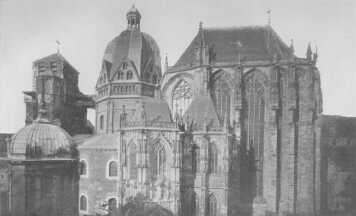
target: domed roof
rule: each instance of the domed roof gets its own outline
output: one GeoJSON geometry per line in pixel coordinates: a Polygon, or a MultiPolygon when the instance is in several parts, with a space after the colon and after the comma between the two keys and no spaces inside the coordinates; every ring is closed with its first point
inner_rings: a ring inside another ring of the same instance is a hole
{"type": "MultiPolygon", "coordinates": [[[[105,50],[103,59],[101,72],[98,81],[98,85],[106,83],[104,80],[108,80],[113,78],[123,64],[128,65],[134,70],[137,75],[138,80],[147,80],[148,74],[155,74],[161,77],[161,59],[158,45],[152,37],[146,33],[140,31],[140,18],[141,16],[137,9],[133,6],[127,13],[128,26],[126,30],[122,31],[119,35],[109,42],[105,50]]],[[[125,67],[122,67],[123,71],[125,67]]]]}
{"type": "Polygon", "coordinates": [[[114,38],[107,46],[105,50],[103,60],[103,64],[106,64],[106,69],[109,74],[113,73],[124,61],[132,61],[137,69],[138,74],[144,74],[145,66],[151,62],[148,61],[152,61],[154,67],[157,67],[161,72],[161,62],[159,49],[157,44],[153,38],[148,34],[142,32],[137,29],[133,30],[127,30],[123,31],[120,35],[114,38]]]}
{"type": "Polygon", "coordinates": [[[58,126],[50,123],[44,120],[37,120],[31,124],[26,126],[21,129],[12,137],[11,144],[9,150],[9,154],[13,156],[24,156],[27,158],[56,157],[54,158],[63,157],[71,157],[74,152],[72,138],[65,130],[58,126]]]}

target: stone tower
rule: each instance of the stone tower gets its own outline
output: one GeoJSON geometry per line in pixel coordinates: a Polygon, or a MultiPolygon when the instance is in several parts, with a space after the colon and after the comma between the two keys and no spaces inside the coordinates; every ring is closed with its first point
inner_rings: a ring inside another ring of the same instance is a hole
{"type": "Polygon", "coordinates": [[[42,102],[47,113],[47,116],[50,121],[56,121],[56,123],[65,129],[69,134],[91,133],[93,129],[87,121],[87,108],[94,108],[94,103],[90,97],[80,92],[78,85],[78,79],[79,73],[60,53],[56,53],[37,60],[33,64],[33,91],[25,91],[26,117],[25,124],[30,124],[37,116],[39,106],[42,102]]]}

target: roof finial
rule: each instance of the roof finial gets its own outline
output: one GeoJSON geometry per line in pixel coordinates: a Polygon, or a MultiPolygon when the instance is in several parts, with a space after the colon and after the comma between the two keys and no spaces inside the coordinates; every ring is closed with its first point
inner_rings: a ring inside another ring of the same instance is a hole
{"type": "Polygon", "coordinates": [[[165,72],[167,72],[168,68],[168,53],[165,53],[165,72]]]}
{"type": "Polygon", "coordinates": [[[290,49],[293,54],[294,52],[294,41],[295,40],[291,39],[290,49]]]}
{"type": "Polygon", "coordinates": [[[319,47],[315,46],[315,53],[313,55],[313,59],[314,65],[317,61],[318,57],[318,48],[319,47]]]}
{"type": "Polygon", "coordinates": [[[309,41],[306,54],[306,59],[310,61],[312,60],[312,55],[311,44],[309,41]]]}
{"type": "Polygon", "coordinates": [[[270,9],[267,10],[268,18],[268,25],[271,26],[271,14],[272,10],[270,9]]]}
{"type": "Polygon", "coordinates": [[[199,30],[202,30],[203,28],[203,22],[201,20],[199,23],[199,30]]]}
{"type": "Polygon", "coordinates": [[[57,48],[57,52],[59,55],[60,51],[60,47],[61,43],[57,40],[56,39],[57,48]]]}

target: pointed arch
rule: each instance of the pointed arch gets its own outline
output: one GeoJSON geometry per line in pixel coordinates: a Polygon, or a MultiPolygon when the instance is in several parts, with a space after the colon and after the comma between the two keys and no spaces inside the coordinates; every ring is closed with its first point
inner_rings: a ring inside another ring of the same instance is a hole
{"type": "Polygon", "coordinates": [[[209,195],[208,200],[208,216],[217,216],[218,214],[218,207],[217,200],[214,194],[213,193],[209,195]]]}
{"type": "Polygon", "coordinates": [[[151,176],[155,179],[159,177],[169,177],[169,168],[171,167],[173,154],[172,156],[172,150],[168,141],[161,135],[160,135],[151,142],[150,149],[149,157],[150,163],[151,172],[151,176]]]}
{"type": "Polygon", "coordinates": [[[231,107],[233,103],[233,89],[234,89],[231,76],[224,71],[220,70],[212,74],[211,81],[211,95],[221,124],[224,121],[225,115],[230,116],[231,108],[231,107]]]}
{"type": "Polygon", "coordinates": [[[188,82],[183,79],[179,81],[178,81],[176,85],[174,87],[172,91],[172,114],[174,118],[176,115],[183,116],[183,115],[188,108],[190,104],[192,101],[193,95],[193,91],[191,86],[188,82]]]}
{"type": "Polygon", "coordinates": [[[250,154],[252,161],[256,161],[254,165],[256,173],[256,191],[258,196],[263,196],[263,171],[264,149],[264,136],[266,112],[266,101],[267,90],[266,86],[267,78],[262,72],[256,70],[248,73],[245,77],[245,84],[247,112],[246,128],[247,132],[246,139],[248,148],[250,149],[250,154]]]}

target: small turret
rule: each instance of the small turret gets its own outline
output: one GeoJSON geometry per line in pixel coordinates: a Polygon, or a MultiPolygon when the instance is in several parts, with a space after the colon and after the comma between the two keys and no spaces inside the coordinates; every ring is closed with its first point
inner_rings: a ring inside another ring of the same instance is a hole
{"type": "Polygon", "coordinates": [[[318,49],[316,45],[315,49],[315,53],[313,53],[313,59],[314,65],[317,61],[318,57],[318,49]]]}
{"type": "Polygon", "coordinates": [[[292,55],[293,53],[294,55],[294,50],[295,52],[294,47],[294,41],[295,40],[291,39],[291,43],[289,47],[292,55]]]}
{"type": "Polygon", "coordinates": [[[308,45],[306,55],[306,59],[309,61],[313,60],[312,59],[312,52],[310,43],[308,43],[308,45]]]}
{"type": "Polygon", "coordinates": [[[140,12],[136,9],[134,5],[133,5],[129,11],[127,13],[128,29],[131,30],[136,29],[140,29],[140,22],[141,16],[140,12]]]}

